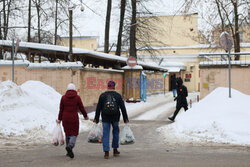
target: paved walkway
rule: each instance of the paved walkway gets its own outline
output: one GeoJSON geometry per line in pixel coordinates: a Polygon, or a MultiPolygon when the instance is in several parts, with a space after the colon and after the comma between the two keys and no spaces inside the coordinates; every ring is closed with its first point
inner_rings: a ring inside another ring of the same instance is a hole
{"type": "MultiPolygon", "coordinates": [[[[182,166],[191,167],[230,167],[232,166],[249,167],[250,161],[250,147],[220,146],[212,146],[200,147],[169,145],[163,142],[161,136],[156,132],[156,128],[169,123],[168,121],[131,121],[130,125],[136,137],[136,143],[132,145],[123,145],[118,149],[122,152],[120,157],[112,157],[108,160],[103,159],[102,144],[91,144],[87,142],[87,133],[81,133],[78,138],[76,146],[74,150],[75,158],[71,159],[65,156],[65,151],[64,146],[56,147],[49,144],[41,144],[32,147],[28,146],[22,149],[2,150],[0,156],[0,166],[3,167],[76,167],[151,167],[178,167],[182,166]]],[[[121,130],[124,125],[125,124],[121,124],[121,130]]]]}

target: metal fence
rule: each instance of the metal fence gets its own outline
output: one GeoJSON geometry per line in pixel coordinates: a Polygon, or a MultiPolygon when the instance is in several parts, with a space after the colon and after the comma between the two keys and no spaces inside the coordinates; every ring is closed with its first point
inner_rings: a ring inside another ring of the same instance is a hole
{"type": "MultiPolygon", "coordinates": [[[[203,54],[199,54],[199,64],[200,66],[217,65],[227,65],[229,62],[228,53],[201,53],[203,54]]],[[[234,65],[246,66],[250,65],[250,52],[246,53],[246,52],[242,53],[232,53],[230,54],[231,60],[231,64],[234,65]],[[235,57],[236,55],[240,55],[240,60],[235,60],[235,57]]]]}

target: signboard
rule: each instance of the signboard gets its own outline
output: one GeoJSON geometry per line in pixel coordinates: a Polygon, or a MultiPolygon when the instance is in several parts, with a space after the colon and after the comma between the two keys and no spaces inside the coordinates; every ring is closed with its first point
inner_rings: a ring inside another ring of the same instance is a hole
{"type": "Polygon", "coordinates": [[[225,32],[222,32],[220,36],[220,46],[227,52],[228,52],[229,69],[229,98],[231,98],[231,61],[230,52],[233,44],[233,40],[229,33],[225,32]]]}
{"type": "Polygon", "coordinates": [[[233,44],[233,40],[229,33],[227,32],[222,32],[220,36],[220,45],[224,50],[228,52],[229,51],[231,50],[233,44]]]}
{"type": "Polygon", "coordinates": [[[127,65],[131,67],[133,67],[137,65],[137,61],[135,57],[130,56],[127,60],[127,65]]]}
{"type": "Polygon", "coordinates": [[[185,74],[185,78],[191,78],[193,76],[190,74],[185,74]]]}

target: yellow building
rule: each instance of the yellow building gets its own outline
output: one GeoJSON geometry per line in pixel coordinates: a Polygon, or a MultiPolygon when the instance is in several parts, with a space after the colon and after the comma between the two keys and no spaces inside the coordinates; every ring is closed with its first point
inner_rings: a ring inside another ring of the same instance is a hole
{"type": "MultiPolygon", "coordinates": [[[[219,33],[213,33],[217,30],[214,30],[211,34],[213,41],[214,39],[214,44],[206,44],[206,40],[199,31],[198,26],[198,13],[193,13],[191,14],[185,14],[165,16],[143,17],[137,19],[144,21],[139,21],[138,22],[138,29],[140,29],[140,22],[142,22],[144,29],[138,32],[136,37],[140,42],[137,43],[137,58],[146,62],[153,62],[162,66],[166,65],[170,72],[169,78],[174,73],[183,78],[184,83],[187,87],[189,91],[200,91],[200,73],[199,64],[200,60],[199,55],[202,53],[226,53],[218,44],[220,32],[219,33]],[[144,39],[150,40],[150,50],[145,49],[141,41],[146,40],[144,39]],[[148,30],[145,27],[145,22],[147,22],[147,26],[149,26],[149,32],[143,32],[148,30]],[[177,63],[183,63],[186,68],[180,68],[183,66],[177,63]],[[175,62],[176,66],[171,65],[175,62]]],[[[246,26],[247,27],[241,28],[241,52],[250,52],[250,28],[246,26]]],[[[127,56],[128,54],[129,47],[122,47],[122,56],[127,56]]],[[[113,47],[110,54],[115,54],[116,47],[113,47]]],[[[242,56],[240,60],[249,59],[250,57],[242,56]]],[[[99,51],[103,52],[103,48],[98,48],[98,52],[99,51]]],[[[232,47],[232,52],[234,50],[232,47]]]]}
{"type": "MultiPolygon", "coordinates": [[[[79,48],[91,50],[95,51],[97,49],[98,45],[98,38],[100,37],[94,36],[75,36],[75,38],[74,36],[72,40],[73,42],[72,47],[75,48],[79,48]]],[[[59,41],[59,45],[64,46],[69,46],[69,37],[61,37],[61,39],[59,41]]]]}
{"type": "MultiPolygon", "coordinates": [[[[148,23],[147,24],[151,26],[148,33],[142,34],[137,34],[138,41],[143,41],[145,38],[153,40],[150,42],[151,49],[149,53],[146,48],[145,50],[142,43],[137,43],[137,48],[139,49],[137,52],[137,58],[146,62],[153,62],[159,65],[162,60],[161,66],[165,64],[167,68],[169,67],[170,76],[175,73],[183,78],[184,83],[187,87],[189,91],[200,91],[200,83],[199,54],[204,53],[212,53],[219,52],[226,53],[215,41],[218,41],[219,35],[213,37],[215,42],[215,44],[205,44],[205,40],[200,33],[198,27],[198,13],[194,13],[192,14],[172,15],[166,16],[142,17],[138,19],[148,23]],[[179,63],[183,63],[186,67],[184,71],[182,67],[182,69],[177,66],[173,67],[174,66],[169,65],[169,62],[176,62],[176,65],[179,63]]],[[[250,28],[244,27],[241,32],[242,39],[241,48],[241,52],[250,52],[250,28]]],[[[127,56],[129,48],[123,47],[122,56],[127,56]]],[[[115,46],[110,53],[115,55],[115,46]]],[[[103,51],[103,48],[98,48],[98,51],[103,51]]],[[[242,60],[247,57],[242,56],[242,60]]],[[[140,27],[138,24],[138,29],[140,27]]],[[[140,24],[140,21],[137,22],[140,24]]]]}

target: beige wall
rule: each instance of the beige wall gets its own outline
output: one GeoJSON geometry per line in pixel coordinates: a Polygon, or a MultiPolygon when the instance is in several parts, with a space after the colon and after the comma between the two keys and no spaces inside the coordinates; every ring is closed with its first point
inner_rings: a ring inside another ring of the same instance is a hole
{"type": "MultiPolygon", "coordinates": [[[[29,69],[25,66],[15,66],[15,82],[18,86],[29,80],[35,80],[40,81],[52,87],[61,94],[65,94],[67,86],[69,83],[73,82],[76,86],[78,93],[81,97],[84,105],[87,106],[92,106],[96,104],[98,100],[100,94],[107,90],[107,82],[110,80],[114,80],[116,83],[116,91],[123,95],[125,99],[133,98],[140,99],[140,90],[139,88],[128,90],[124,90],[124,83],[126,86],[126,81],[124,81],[128,77],[134,77],[140,80],[140,71],[127,74],[122,71],[113,70],[97,69],[87,69],[89,68],[81,69],[47,69],[43,68],[39,69],[29,69]]],[[[0,66],[0,81],[12,80],[12,70],[11,66],[0,66]]],[[[148,89],[148,93],[159,92],[163,92],[164,88],[159,89],[162,81],[154,82],[154,89],[148,89]]],[[[163,79],[163,73],[151,73],[153,74],[148,74],[147,78],[156,80],[163,79]]],[[[168,77],[166,77],[166,90],[168,90],[168,77]]]]}
{"type": "MultiPolygon", "coordinates": [[[[228,87],[228,83],[229,83],[228,79],[229,77],[228,72],[228,68],[226,67],[213,67],[211,66],[206,68],[204,67],[200,68],[201,76],[201,98],[203,98],[217,87],[228,87]]],[[[250,67],[246,67],[232,66],[231,77],[231,83],[232,81],[231,87],[243,93],[250,95],[250,67]]]]}
{"type": "MultiPolygon", "coordinates": [[[[91,106],[98,102],[98,98],[101,93],[105,91],[107,87],[106,82],[107,80],[112,79],[117,83],[116,87],[118,92],[122,94],[123,92],[123,73],[121,72],[94,70],[85,69],[81,70],[77,69],[27,69],[26,66],[15,66],[15,82],[18,86],[29,80],[35,80],[40,81],[52,87],[62,95],[66,92],[67,85],[72,82],[75,84],[80,96],[81,96],[84,106],[91,106]]],[[[11,66],[0,66],[0,77],[1,81],[12,80],[12,75],[11,66]]]]}
{"type": "MultiPolygon", "coordinates": [[[[73,44],[72,44],[73,46],[71,47],[76,48],[81,48],[91,50],[96,50],[98,46],[98,39],[96,38],[90,38],[84,39],[84,38],[82,39],[73,39],[73,44]]],[[[64,46],[69,46],[69,39],[63,39],[65,40],[60,40],[59,43],[59,45],[64,46]]]]}
{"type": "Polygon", "coordinates": [[[187,63],[183,63],[185,64],[187,68],[185,72],[184,70],[182,73],[183,83],[187,88],[189,92],[196,91],[200,91],[200,86],[199,88],[200,80],[199,70],[198,62],[189,62],[187,63]],[[190,78],[189,77],[191,74],[190,82],[186,81],[185,80],[186,77],[190,78]]]}
{"type": "MultiPolygon", "coordinates": [[[[155,27],[152,29],[157,29],[152,33],[153,37],[159,41],[161,41],[161,43],[152,43],[152,46],[188,46],[197,45],[198,43],[195,39],[197,38],[198,34],[198,14],[194,14],[190,15],[185,15],[165,16],[158,16],[156,20],[155,17],[146,17],[138,18],[139,20],[143,20],[152,27],[155,27]]],[[[141,37],[136,36],[139,38],[141,37]]]]}
{"type": "Polygon", "coordinates": [[[147,94],[151,94],[155,93],[164,92],[164,79],[165,81],[165,90],[166,92],[169,91],[169,77],[167,74],[165,78],[163,77],[163,73],[159,72],[156,73],[146,73],[147,77],[147,94]]]}
{"type": "Polygon", "coordinates": [[[123,72],[115,72],[109,71],[99,70],[83,69],[85,70],[81,70],[80,80],[81,82],[80,94],[83,99],[83,103],[88,106],[94,105],[94,104],[98,102],[98,99],[100,94],[107,90],[107,82],[110,80],[114,80],[116,83],[116,91],[120,93],[121,94],[123,94],[123,72]]]}

